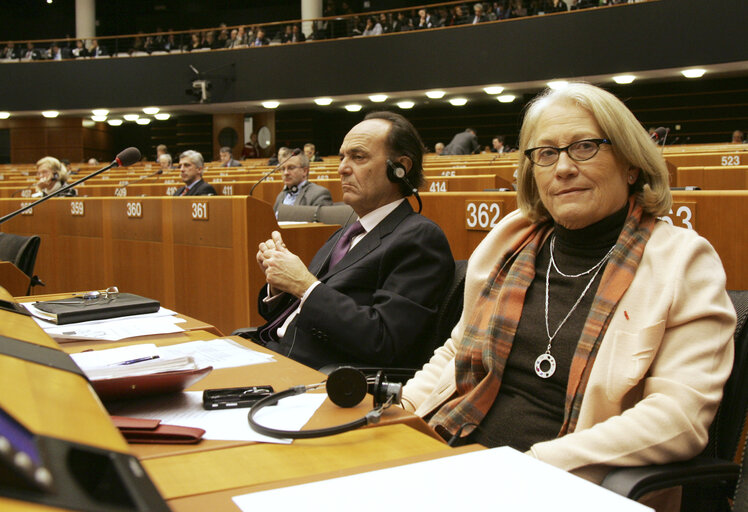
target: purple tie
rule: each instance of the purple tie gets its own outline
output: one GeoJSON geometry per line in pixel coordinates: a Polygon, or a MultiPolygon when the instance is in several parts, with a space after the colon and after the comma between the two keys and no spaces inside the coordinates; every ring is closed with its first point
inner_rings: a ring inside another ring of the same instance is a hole
{"type": "Polygon", "coordinates": [[[365,230],[359,221],[357,221],[350,226],[349,226],[337,243],[331,254],[328,270],[334,268],[337,263],[346,255],[350,248],[352,239],[356,236],[362,233],[365,233],[365,230]]]}

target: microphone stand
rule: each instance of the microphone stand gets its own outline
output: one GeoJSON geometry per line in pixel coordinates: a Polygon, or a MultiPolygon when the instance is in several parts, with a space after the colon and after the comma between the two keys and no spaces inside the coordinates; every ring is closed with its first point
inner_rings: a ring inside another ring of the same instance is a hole
{"type": "Polygon", "coordinates": [[[163,169],[160,169],[148,175],[140,178],[133,182],[132,183],[128,182],[124,185],[123,184],[123,188],[127,188],[128,186],[137,184],[145,180],[153,177],[154,176],[163,174],[163,169]]]}
{"type": "Polygon", "coordinates": [[[0,218],[0,224],[1,224],[47,200],[57,196],[78,185],[120,164],[115,160],[110,164],[99,170],[70,184],[63,186],[54,193],[44,196],[36,201],[0,218]]]}

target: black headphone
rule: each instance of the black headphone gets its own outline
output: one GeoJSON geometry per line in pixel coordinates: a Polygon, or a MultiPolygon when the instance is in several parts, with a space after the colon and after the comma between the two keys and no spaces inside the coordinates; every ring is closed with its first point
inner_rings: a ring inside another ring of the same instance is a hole
{"type": "Polygon", "coordinates": [[[421,213],[422,209],[422,202],[418,192],[417,188],[412,185],[407,178],[407,173],[401,165],[393,163],[391,159],[387,159],[386,163],[387,165],[387,176],[390,181],[394,183],[404,183],[408,190],[410,192],[415,196],[419,205],[418,213],[421,213]]]}
{"type": "Polygon", "coordinates": [[[326,382],[306,386],[302,385],[293,387],[273,394],[264,398],[253,405],[248,415],[248,422],[252,429],[261,434],[277,438],[306,439],[334,435],[349,431],[370,424],[378,423],[384,410],[393,404],[401,402],[402,384],[398,383],[389,383],[381,370],[377,372],[376,376],[370,379],[361,371],[355,368],[345,366],[337,369],[330,374],[326,382]],[[254,418],[257,413],[265,406],[274,405],[283,398],[298,395],[324,386],[332,402],[341,407],[348,408],[358,405],[363,399],[369,390],[373,396],[373,409],[360,419],[344,424],[320,429],[300,431],[291,431],[275,429],[258,424],[254,418]]]}
{"type": "Polygon", "coordinates": [[[288,193],[293,194],[299,193],[298,192],[299,189],[297,185],[293,185],[289,188],[290,187],[285,187],[285,191],[288,193]]]}

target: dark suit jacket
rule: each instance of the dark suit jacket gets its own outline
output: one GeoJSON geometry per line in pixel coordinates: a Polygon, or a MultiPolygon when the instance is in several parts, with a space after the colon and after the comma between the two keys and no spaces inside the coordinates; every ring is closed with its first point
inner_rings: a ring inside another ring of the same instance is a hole
{"type": "MultiPolygon", "coordinates": [[[[453,277],[454,261],[445,235],[435,223],[413,211],[406,200],[364,237],[331,271],[326,270],[330,254],[338,240],[340,231],[336,232],[316,254],[308,268],[321,280],[308,297],[300,313],[291,323],[282,339],[268,344],[268,348],[315,368],[334,363],[353,363],[388,366],[420,366],[430,357],[433,347],[419,346],[430,325],[435,319],[439,303],[453,277]]],[[[270,322],[285,311],[295,298],[289,295],[278,298],[270,304],[263,302],[267,289],[264,285],[259,298],[259,312],[270,322]]]]}
{"type": "MultiPolygon", "coordinates": [[[[303,206],[307,205],[314,206],[324,206],[333,204],[330,191],[324,187],[310,182],[307,182],[301,189],[298,194],[294,203],[295,206],[303,206]]],[[[277,197],[273,207],[276,212],[288,193],[285,187],[277,197]]]]}
{"type": "MultiPolygon", "coordinates": [[[[211,185],[204,181],[200,179],[186,194],[186,196],[214,195],[217,195],[215,190],[211,185]]],[[[185,187],[181,186],[174,194],[174,196],[181,196],[183,191],[185,187]]]]}
{"type": "Polygon", "coordinates": [[[443,155],[462,155],[475,153],[480,147],[477,136],[468,131],[464,131],[455,135],[448,145],[444,148],[443,155]]]}

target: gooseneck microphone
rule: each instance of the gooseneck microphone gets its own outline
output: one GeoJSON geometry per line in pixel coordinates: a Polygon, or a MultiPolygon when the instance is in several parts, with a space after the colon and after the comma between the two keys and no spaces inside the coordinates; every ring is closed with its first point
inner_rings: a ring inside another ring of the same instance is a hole
{"type": "Polygon", "coordinates": [[[254,184],[250,190],[249,195],[252,196],[255,188],[268,177],[272,174],[276,172],[284,163],[294,156],[298,156],[301,152],[301,148],[296,148],[290,156],[286,157],[283,161],[279,162],[277,166],[265,174],[254,184]]]}
{"type": "Polygon", "coordinates": [[[159,175],[163,174],[163,169],[160,169],[148,175],[142,177],[131,183],[130,182],[126,182],[123,186],[125,188],[131,185],[134,185],[139,183],[145,180],[153,177],[159,175]]]}
{"type": "Polygon", "coordinates": [[[1,224],[47,200],[57,196],[98,175],[114,167],[126,167],[138,162],[141,157],[140,151],[134,147],[130,147],[120,152],[110,164],[70,184],[64,186],[53,193],[43,197],[36,201],[0,218],[0,224],[1,224]]]}

